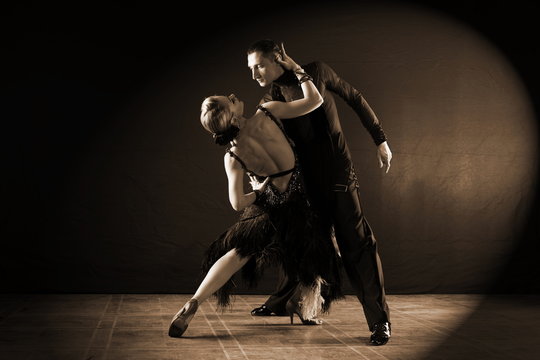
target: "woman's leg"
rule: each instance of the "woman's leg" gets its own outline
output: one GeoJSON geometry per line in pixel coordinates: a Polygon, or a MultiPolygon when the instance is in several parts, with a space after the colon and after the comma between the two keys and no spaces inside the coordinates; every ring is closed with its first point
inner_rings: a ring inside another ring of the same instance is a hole
{"type": "Polygon", "coordinates": [[[197,300],[200,305],[203,302],[219,289],[238,271],[246,264],[250,257],[240,257],[236,251],[236,249],[232,249],[215,262],[199,286],[195,294],[192,298],[197,300]]]}
{"type": "Polygon", "coordinates": [[[250,257],[240,257],[234,248],[232,249],[215,262],[208,272],[204,279],[201,283],[195,294],[173,318],[169,330],[169,336],[174,337],[181,337],[186,330],[197,310],[199,305],[219,289],[239,270],[246,264],[250,257]]]}

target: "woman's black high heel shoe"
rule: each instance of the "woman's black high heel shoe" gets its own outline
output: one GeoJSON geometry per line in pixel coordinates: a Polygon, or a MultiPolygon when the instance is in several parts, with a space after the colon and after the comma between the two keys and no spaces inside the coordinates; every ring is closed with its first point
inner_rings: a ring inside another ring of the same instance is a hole
{"type": "Polygon", "coordinates": [[[186,303],[182,309],[175,315],[170,325],[168,333],[169,337],[181,337],[186,330],[191,320],[195,314],[198,309],[199,305],[197,299],[192,299],[187,303],[186,303]]]}
{"type": "Polygon", "coordinates": [[[298,316],[304,325],[320,325],[324,322],[320,319],[314,318],[308,319],[304,319],[301,314],[300,310],[300,306],[297,300],[293,300],[292,297],[286,304],[286,310],[290,318],[291,324],[293,324],[294,314],[298,315],[298,316]]]}

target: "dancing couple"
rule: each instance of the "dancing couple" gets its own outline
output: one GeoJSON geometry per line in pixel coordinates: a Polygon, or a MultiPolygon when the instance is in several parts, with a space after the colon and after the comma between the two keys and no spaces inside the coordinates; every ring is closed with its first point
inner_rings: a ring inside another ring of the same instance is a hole
{"type": "Polygon", "coordinates": [[[339,267],[343,265],[363,309],[371,332],[370,343],[383,346],[390,338],[389,312],[385,297],[382,269],[373,233],[361,210],[357,180],[349,150],[342,132],[332,92],[343,98],[356,112],[375,142],[380,166],[389,170],[392,155],[384,133],[376,116],[360,93],[336,74],[327,64],[317,61],[300,67],[281,47],[271,40],[259,40],[248,49],[248,64],[254,79],[263,87],[270,86],[269,92],[261,101],[252,117],[244,117],[244,103],[234,95],[209,97],[204,100],[201,110],[201,125],[212,134],[217,145],[226,146],[224,161],[228,182],[229,198],[233,209],[243,212],[239,220],[213,242],[205,253],[202,267],[206,275],[193,296],[173,318],[169,330],[170,337],[182,337],[200,304],[212,295],[216,295],[220,308],[229,305],[233,287],[231,279],[238,270],[251,287],[256,285],[265,267],[279,265],[283,274],[278,288],[264,304],[250,312],[254,316],[289,315],[292,324],[295,313],[304,325],[318,325],[323,322],[317,316],[328,311],[332,302],[342,297],[339,267]],[[247,174],[253,191],[244,193],[244,182],[247,174]],[[332,240],[333,235],[339,248],[339,257],[332,240]]]}

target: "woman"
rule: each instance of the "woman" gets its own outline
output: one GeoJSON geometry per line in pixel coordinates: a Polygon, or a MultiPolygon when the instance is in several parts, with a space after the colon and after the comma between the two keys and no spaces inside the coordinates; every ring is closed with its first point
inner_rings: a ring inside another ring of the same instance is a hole
{"type": "Polygon", "coordinates": [[[314,325],[322,323],[316,316],[321,312],[327,311],[332,301],[341,297],[337,261],[329,230],[323,228],[310,206],[303,187],[303,181],[292,142],[287,138],[278,119],[298,117],[312,111],[322,104],[323,99],[309,76],[287,55],[281,44],[281,54],[276,54],[276,59],[286,70],[294,70],[305,98],[286,103],[274,101],[259,105],[255,114],[249,119],[244,117],[244,104],[233,94],[227,96],[212,96],[205,99],[201,109],[201,123],[206,130],[213,134],[216,144],[229,146],[223,159],[228,179],[229,198],[233,209],[243,212],[240,220],[212,243],[205,255],[202,269],[208,273],[192,298],[173,318],[169,330],[169,336],[180,337],[185,332],[199,305],[213,294],[218,298],[218,305],[224,307],[230,304],[229,298],[233,286],[231,278],[241,268],[244,279],[253,287],[261,275],[264,268],[269,265],[279,265],[288,276],[299,279],[300,285],[286,307],[292,323],[294,314],[298,315],[304,324],[314,325]],[[246,173],[251,179],[252,192],[244,193],[244,177],[246,173]]]}

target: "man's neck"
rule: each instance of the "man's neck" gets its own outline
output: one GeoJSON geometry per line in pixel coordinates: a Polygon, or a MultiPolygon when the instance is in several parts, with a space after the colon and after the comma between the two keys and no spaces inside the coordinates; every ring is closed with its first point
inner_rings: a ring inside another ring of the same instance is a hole
{"type": "Polygon", "coordinates": [[[289,84],[295,80],[296,80],[296,77],[295,77],[293,72],[291,71],[285,71],[283,68],[282,71],[279,77],[273,81],[274,84],[281,85],[289,84]]]}

